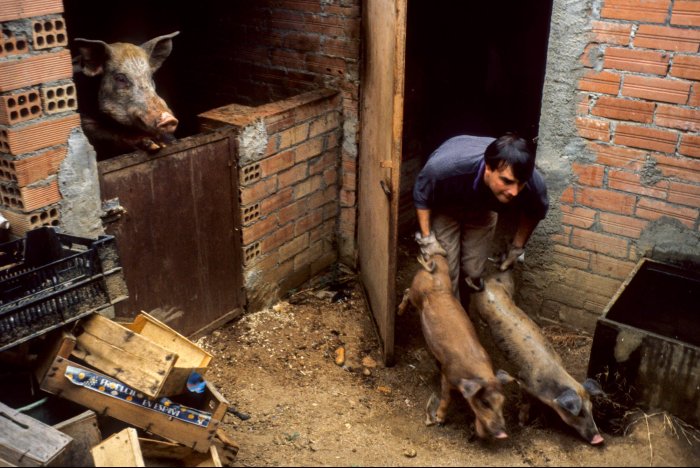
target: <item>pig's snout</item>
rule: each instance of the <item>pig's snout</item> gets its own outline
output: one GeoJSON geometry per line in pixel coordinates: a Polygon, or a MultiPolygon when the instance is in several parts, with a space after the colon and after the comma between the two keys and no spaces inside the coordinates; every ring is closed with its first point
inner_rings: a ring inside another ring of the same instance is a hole
{"type": "Polygon", "coordinates": [[[157,123],[157,128],[158,130],[166,133],[173,134],[177,128],[179,121],[171,114],[167,112],[163,112],[160,117],[157,123]]]}
{"type": "Polygon", "coordinates": [[[504,439],[508,438],[508,436],[505,432],[501,431],[493,435],[494,438],[497,439],[504,439]]]}
{"type": "Polygon", "coordinates": [[[604,438],[599,434],[595,434],[591,440],[590,439],[590,444],[595,445],[597,445],[603,442],[604,442],[604,438]]]}

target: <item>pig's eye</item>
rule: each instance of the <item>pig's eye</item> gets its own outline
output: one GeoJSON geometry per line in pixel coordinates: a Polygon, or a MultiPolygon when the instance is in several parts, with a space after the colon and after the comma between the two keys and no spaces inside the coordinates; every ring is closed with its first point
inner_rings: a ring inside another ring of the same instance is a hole
{"type": "Polygon", "coordinates": [[[124,87],[129,85],[130,83],[128,78],[125,74],[119,73],[118,73],[114,75],[114,79],[117,84],[118,85],[124,87]]]}

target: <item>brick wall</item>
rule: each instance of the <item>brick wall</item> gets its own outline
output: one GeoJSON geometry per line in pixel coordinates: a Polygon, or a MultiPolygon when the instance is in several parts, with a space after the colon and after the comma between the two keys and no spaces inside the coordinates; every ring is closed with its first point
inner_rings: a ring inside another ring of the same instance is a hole
{"type": "Polygon", "coordinates": [[[554,202],[561,215],[561,228],[551,236],[553,261],[566,272],[543,291],[543,314],[592,331],[597,318],[639,259],[652,251],[656,243],[665,243],[669,240],[648,235],[653,223],[662,222],[697,235],[700,224],[700,124],[700,2],[679,0],[653,0],[642,2],[626,0],[606,0],[592,19],[588,44],[582,45],[581,63],[585,69],[576,85],[575,115],[572,124],[585,143],[585,156],[571,163],[572,182],[554,202]],[[652,241],[639,242],[646,234],[652,241]]]}
{"type": "Polygon", "coordinates": [[[299,285],[338,260],[337,229],[340,212],[338,199],[339,183],[342,98],[338,91],[322,89],[298,95],[291,98],[255,107],[234,104],[200,114],[203,129],[213,129],[225,124],[233,125],[238,133],[238,145],[242,228],[241,233],[244,262],[243,270],[249,310],[255,310],[272,305],[290,289],[299,285]]]}
{"type": "Polygon", "coordinates": [[[59,203],[61,199],[57,177],[59,166],[66,155],[68,138],[72,130],[79,126],[75,89],[72,79],[71,57],[67,49],[68,38],[62,16],[63,9],[62,0],[29,1],[25,0],[0,0],[0,213],[11,222],[13,235],[20,236],[30,229],[46,225],[58,225],[60,221],[59,203]]]}
{"type": "Polygon", "coordinates": [[[198,55],[203,54],[202,59],[212,63],[221,63],[234,72],[230,74],[221,73],[221,67],[216,67],[197,78],[198,82],[208,83],[216,92],[216,99],[251,106],[257,106],[286,99],[298,94],[321,88],[337,89],[340,93],[341,123],[343,129],[340,146],[339,189],[340,210],[338,248],[341,258],[351,265],[354,261],[355,242],[357,146],[359,125],[358,119],[361,0],[240,0],[227,4],[227,15],[210,14],[206,26],[213,36],[206,48],[199,48],[198,55]]]}

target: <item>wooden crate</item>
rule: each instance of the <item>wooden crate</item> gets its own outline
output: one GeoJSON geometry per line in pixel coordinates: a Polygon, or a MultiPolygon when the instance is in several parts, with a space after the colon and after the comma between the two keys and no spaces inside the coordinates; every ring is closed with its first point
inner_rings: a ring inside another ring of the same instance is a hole
{"type": "Polygon", "coordinates": [[[12,466],[46,466],[54,460],[72,443],[73,439],[54,428],[0,403],[0,460],[12,466]]]}
{"type": "Polygon", "coordinates": [[[96,313],[81,322],[83,330],[77,337],[77,344],[73,355],[106,374],[151,397],[170,396],[178,395],[186,392],[187,379],[193,371],[204,374],[212,356],[171,328],[142,311],[134,322],[120,324],[96,313]]]}
{"type": "Polygon", "coordinates": [[[146,467],[142,454],[136,429],[128,427],[119,432],[114,434],[95,446],[90,450],[96,467],[146,467]]]}
{"type": "Polygon", "coordinates": [[[73,438],[73,442],[58,458],[52,465],[57,466],[87,467],[94,466],[94,461],[90,452],[91,448],[102,442],[102,437],[95,412],[91,410],[87,411],[53,425],[54,428],[73,438]]]}
{"type": "Polygon", "coordinates": [[[54,345],[53,359],[37,371],[41,389],[92,409],[100,415],[107,415],[152,433],[185,445],[201,453],[208,451],[219,425],[227,411],[228,403],[211,384],[207,383],[205,391],[201,396],[201,402],[196,407],[180,405],[166,398],[148,400],[144,395],[109,376],[104,375],[84,365],[74,362],[69,359],[75,345],[76,338],[65,332],[54,345]]]}

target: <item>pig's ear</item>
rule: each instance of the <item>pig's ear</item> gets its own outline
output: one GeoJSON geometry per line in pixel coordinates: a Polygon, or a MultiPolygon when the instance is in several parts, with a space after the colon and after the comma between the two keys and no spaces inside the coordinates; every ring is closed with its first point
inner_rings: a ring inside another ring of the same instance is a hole
{"type": "Polygon", "coordinates": [[[73,41],[80,54],[80,58],[79,63],[82,73],[89,77],[93,77],[104,72],[104,65],[109,57],[111,48],[107,43],[97,40],[90,40],[77,38],[73,41]]]}
{"type": "Polygon", "coordinates": [[[605,395],[605,393],[602,389],[597,381],[588,377],[582,384],[584,388],[589,394],[594,396],[597,395],[605,395]]]}
{"type": "Polygon", "coordinates": [[[146,51],[149,56],[149,61],[152,71],[155,72],[169,56],[172,50],[172,38],[178,35],[180,31],[177,31],[172,33],[154,38],[140,45],[140,47],[146,51]]]}
{"type": "Polygon", "coordinates": [[[582,399],[574,389],[568,388],[556,398],[554,400],[558,405],[570,413],[574,416],[577,416],[581,410],[582,406],[582,399]]]}
{"type": "Polygon", "coordinates": [[[484,386],[485,382],[481,379],[461,379],[458,387],[465,398],[471,398],[484,386]]]}

